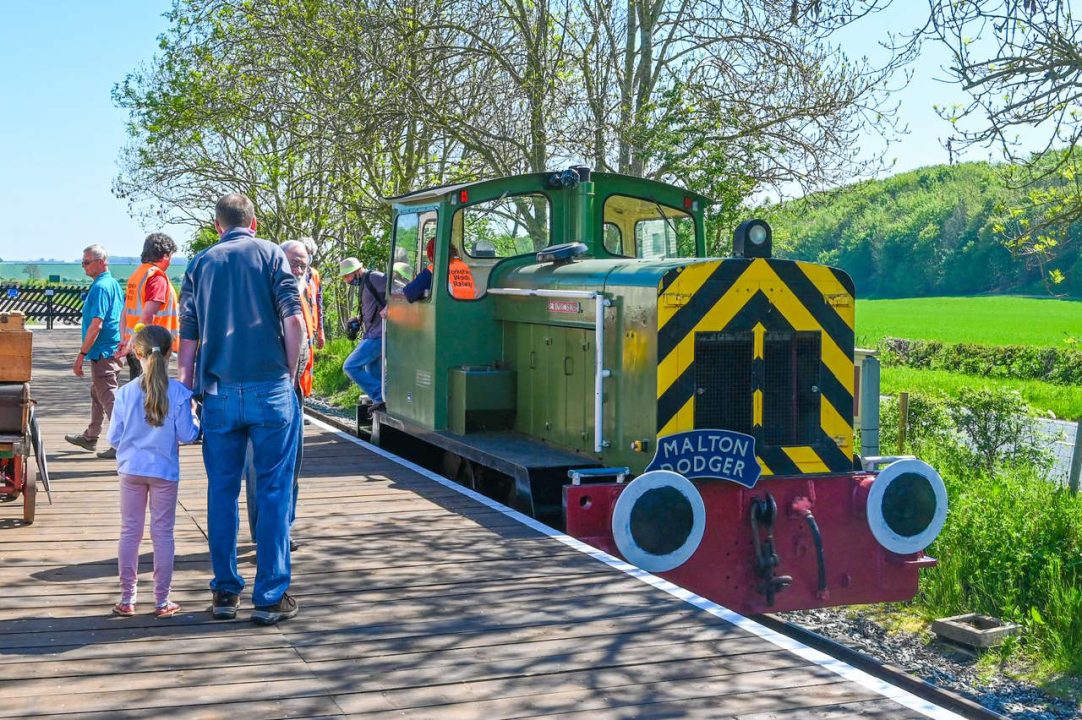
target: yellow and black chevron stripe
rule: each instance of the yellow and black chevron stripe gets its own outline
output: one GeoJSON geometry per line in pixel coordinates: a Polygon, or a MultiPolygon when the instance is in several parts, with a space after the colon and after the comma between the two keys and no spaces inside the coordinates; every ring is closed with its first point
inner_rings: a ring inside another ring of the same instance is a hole
{"type": "Polygon", "coordinates": [[[721,428],[749,433],[756,437],[756,446],[764,476],[848,471],[853,469],[854,287],[851,278],[842,271],[825,266],[787,260],[734,258],[689,265],[669,272],[659,284],[658,325],[657,429],[659,437],[695,429],[696,397],[703,389],[696,386],[696,335],[724,333],[726,337],[747,337],[751,343],[750,368],[740,369],[739,383],[746,383],[751,428],[721,428]],[[806,347],[820,347],[818,374],[819,428],[812,428],[813,440],[797,446],[771,446],[764,442],[772,433],[764,432],[763,399],[767,381],[764,371],[764,347],[771,337],[795,336],[817,339],[806,347]]]}

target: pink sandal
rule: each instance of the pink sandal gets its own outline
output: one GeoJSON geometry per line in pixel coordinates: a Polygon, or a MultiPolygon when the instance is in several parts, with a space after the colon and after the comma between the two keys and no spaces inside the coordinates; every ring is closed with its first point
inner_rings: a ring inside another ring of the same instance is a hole
{"type": "Polygon", "coordinates": [[[135,615],[135,608],[134,603],[119,602],[113,606],[112,611],[113,614],[124,617],[131,617],[135,615]]]}
{"type": "Polygon", "coordinates": [[[167,602],[155,608],[154,613],[155,618],[160,619],[173,617],[182,608],[179,604],[168,600],[167,602]]]}

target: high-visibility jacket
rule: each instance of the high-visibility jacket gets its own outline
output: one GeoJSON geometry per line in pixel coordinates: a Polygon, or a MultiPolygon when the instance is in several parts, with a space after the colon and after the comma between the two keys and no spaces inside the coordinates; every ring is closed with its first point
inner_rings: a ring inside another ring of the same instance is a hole
{"type": "Polygon", "coordinates": [[[324,341],[324,324],[323,320],[321,278],[317,270],[313,267],[310,272],[307,285],[314,322],[313,337],[324,341]]]}
{"type": "Polygon", "coordinates": [[[309,349],[305,366],[298,376],[298,383],[304,397],[308,397],[312,394],[313,382],[314,354],[314,339],[316,335],[315,316],[314,310],[306,292],[302,290],[299,294],[306,330],[306,340],[309,349]]]}
{"type": "MultiPolygon", "coordinates": [[[[134,335],[136,325],[141,322],[144,306],[145,287],[148,280],[156,274],[165,275],[165,271],[151,263],[142,263],[128,279],[125,298],[125,335],[134,335]]],[[[178,303],[175,290],[166,277],[168,291],[165,304],[151,319],[152,324],[161,326],[169,330],[173,338],[173,353],[179,351],[179,324],[178,303]]]]}
{"type": "Polygon", "coordinates": [[[473,277],[468,265],[459,258],[452,256],[449,266],[449,274],[450,288],[452,296],[458,299],[464,299],[471,300],[476,298],[473,277]]]}

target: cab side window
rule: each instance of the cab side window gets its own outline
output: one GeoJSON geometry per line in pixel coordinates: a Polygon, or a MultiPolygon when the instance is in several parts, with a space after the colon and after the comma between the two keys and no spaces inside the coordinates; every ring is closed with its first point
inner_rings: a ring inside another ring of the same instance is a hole
{"type": "Polygon", "coordinates": [[[437,216],[436,210],[417,213],[403,213],[398,215],[395,223],[390,274],[392,295],[402,296],[404,288],[429,262],[425,255],[426,241],[436,238],[437,216]]]}
{"type": "Polygon", "coordinates": [[[482,298],[487,290],[489,273],[500,259],[535,252],[550,245],[550,210],[548,198],[539,192],[519,195],[510,195],[476,203],[460,209],[453,215],[451,231],[452,237],[447,285],[449,293],[458,300],[469,300],[482,298]]]}

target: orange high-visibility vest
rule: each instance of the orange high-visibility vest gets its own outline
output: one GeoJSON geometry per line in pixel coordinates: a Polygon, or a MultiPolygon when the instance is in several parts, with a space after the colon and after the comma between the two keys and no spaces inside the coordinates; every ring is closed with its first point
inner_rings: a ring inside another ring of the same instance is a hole
{"type": "Polygon", "coordinates": [[[313,342],[316,330],[313,310],[311,304],[307,298],[307,293],[303,290],[299,293],[302,309],[302,313],[304,317],[309,348],[306,364],[298,376],[298,383],[304,397],[309,397],[312,392],[313,384],[314,350],[313,342]]]}
{"type": "Polygon", "coordinates": [[[476,298],[473,277],[468,265],[459,258],[452,257],[449,266],[449,274],[450,288],[452,296],[458,299],[464,299],[471,300],[476,298]]]}
{"type": "MultiPolygon", "coordinates": [[[[143,263],[128,279],[126,288],[125,305],[125,335],[134,335],[136,325],[141,322],[144,306],[145,285],[149,278],[158,273],[165,275],[165,271],[151,263],[143,263]]],[[[179,324],[178,303],[175,290],[166,276],[168,291],[165,304],[151,319],[151,323],[166,328],[174,339],[172,349],[175,354],[179,349],[179,324]]]]}
{"type": "Polygon", "coordinates": [[[323,340],[323,321],[322,312],[319,301],[321,289],[321,276],[313,266],[310,270],[310,276],[307,284],[308,290],[311,300],[311,309],[313,314],[314,322],[313,337],[317,337],[323,340]]]}

